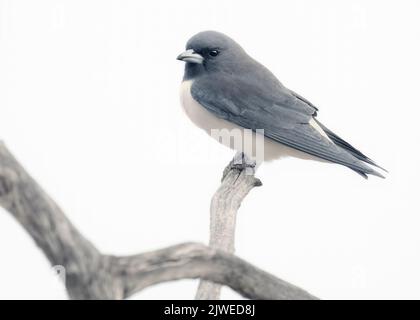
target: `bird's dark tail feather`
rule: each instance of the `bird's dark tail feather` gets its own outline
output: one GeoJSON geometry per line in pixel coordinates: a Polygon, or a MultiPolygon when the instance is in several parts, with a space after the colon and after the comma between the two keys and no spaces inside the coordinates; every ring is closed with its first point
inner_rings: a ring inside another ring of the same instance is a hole
{"type": "Polygon", "coordinates": [[[354,171],[363,177],[363,178],[368,179],[368,174],[370,174],[378,177],[386,179],[385,178],[385,176],[375,170],[372,169],[368,171],[363,171],[351,168],[350,169],[354,171]]]}
{"type": "MultiPolygon", "coordinates": [[[[326,127],[315,118],[314,119],[318,124],[325,132],[332,141],[338,146],[352,154],[355,157],[360,160],[378,168],[388,173],[388,171],[382,167],[377,164],[376,163],[354,147],[349,143],[344,140],[337,135],[326,127]]],[[[385,176],[378,172],[370,168],[366,172],[350,168],[362,176],[367,179],[368,178],[367,174],[371,174],[385,179],[385,176]]]]}

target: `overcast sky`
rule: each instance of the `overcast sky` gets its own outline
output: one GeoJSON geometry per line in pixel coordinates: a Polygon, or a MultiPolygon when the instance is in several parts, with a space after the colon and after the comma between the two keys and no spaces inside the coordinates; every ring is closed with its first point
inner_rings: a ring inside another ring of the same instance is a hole
{"type": "MultiPolygon", "coordinates": [[[[257,175],[264,183],[263,187],[253,190],[243,203],[238,216],[236,243],[237,254],[255,265],[305,289],[322,298],[342,299],[393,298],[419,299],[420,269],[419,139],[420,1],[184,1],[41,1],[0,1],[0,136],[26,168],[59,204],[79,229],[104,252],[116,254],[137,253],[187,241],[208,242],[209,202],[233,153],[219,145],[190,123],[179,106],[179,88],[185,66],[174,58],[184,50],[187,39],[197,32],[210,29],[224,32],[239,42],[251,55],[269,68],[285,85],[304,96],[319,107],[319,120],[390,171],[386,180],[371,177],[368,181],[342,166],[295,159],[287,159],[261,166],[257,175]]],[[[44,256],[17,222],[0,208],[0,298],[62,299],[66,297],[64,290],[54,277],[44,256]]],[[[189,299],[194,297],[197,281],[187,280],[154,286],[133,298],[189,299]]],[[[225,289],[222,298],[238,298],[235,292],[225,289]]]]}

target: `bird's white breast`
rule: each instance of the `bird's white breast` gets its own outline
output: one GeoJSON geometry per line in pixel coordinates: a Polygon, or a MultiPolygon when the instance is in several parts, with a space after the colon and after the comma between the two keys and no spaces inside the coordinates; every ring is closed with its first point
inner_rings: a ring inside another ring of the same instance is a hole
{"type": "Polygon", "coordinates": [[[231,139],[227,135],[234,130],[242,132],[242,137],[249,137],[245,131],[249,132],[249,130],[217,117],[198,103],[191,95],[191,88],[193,81],[189,80],[190,81],[183,81],[181,85],[181,103],[184,111],[191,121],[197,126],[202,129],[208,134],[226,146],[237,151],[245,152],[250,158],[257,159],[255,147],[258,142],[264,140],[264,161],[269,161],[283,157],[291,156],[303,159],[307,159],[320,160],[320,159],[286,146],[271,139],[266,138],[254,132],[252,134],[252,142],[243,140],[240,146],[231,139]],[[221,134],[215,138],[214,131],[219,131],[221,134]]]}
{"type": "Polygon", "coordinates": [[[218,118],[213,114],[203,107],[192,97],[191,92],[192,80],[182,82],[181,87],[181,103],[184,110],[187,115],[192,122],[197,126],[205,131],[210,135],[212,130],[219,130],[226,129],[231,130],[239,127],[225,120],[218,118]]]}

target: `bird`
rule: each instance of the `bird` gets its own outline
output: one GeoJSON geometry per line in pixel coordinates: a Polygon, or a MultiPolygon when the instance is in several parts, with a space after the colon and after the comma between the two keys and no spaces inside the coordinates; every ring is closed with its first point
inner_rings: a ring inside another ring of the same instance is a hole
{"type": "Polygon", "coordinates": [[[186,114],[195,125],[226,146],[237,151],[243,152],[249,157],[255,159],[256,155],[255,145],[260,137],[264,142],[264,161],[268,162],[286,157],[294,157],[338,164],[347,167],[367,179],[369,175],[385,178],[377,169],[385,170],[357,149],[329,129],[318,120],[319,109],[307,99],[284,86],[271,71],[250,56],[240,45],[227,35],[216,31],[202,31],[189,39],[184,52],[178,55],[177,59],[185,62],[184,76],[181,85],[181,104],[186,114]],[[227,135],[239,131],[242,140],[238,143],[232,141],[227,135]],[[248,144],[243,137],[250,137],[250,131],[252,138],[248,144]]]}

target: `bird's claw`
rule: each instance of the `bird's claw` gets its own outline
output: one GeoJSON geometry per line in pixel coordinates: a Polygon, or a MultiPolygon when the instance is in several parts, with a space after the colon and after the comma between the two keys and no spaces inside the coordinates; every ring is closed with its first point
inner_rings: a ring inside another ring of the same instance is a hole
{"type": "Polygon", "coordinates": [[[253,175],[255,172],[256,162],[253,160],[249,158],[243,153],[237,153],[235,156],[226,168],[225,168],[222,179],[223,180],[231,170],[237,170],[241,172],[244,171],[248,175],[253,175]]]}

